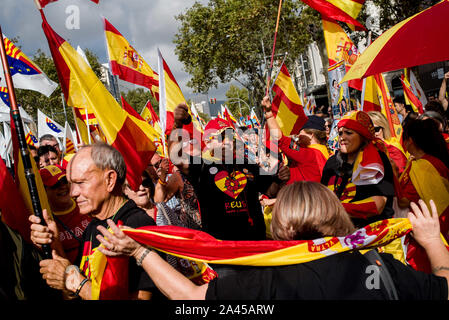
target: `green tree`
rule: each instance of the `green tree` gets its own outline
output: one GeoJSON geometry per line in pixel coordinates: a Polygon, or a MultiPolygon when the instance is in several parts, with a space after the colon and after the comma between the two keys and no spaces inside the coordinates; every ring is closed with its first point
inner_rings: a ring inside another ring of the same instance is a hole
{"type": "Polygon", "coordinates": [[[146,90],[142,88],[136,88],[138,89],[130,90],[127,92],[123,92],[121,93],[125,100],[139,113],[142,111],[149,99],[156,113],[160,112],[159,111],[159,105],[157,101],[151,94],[149,90],[146,90]]]}
{"type": "MultiPolygon", "coordinates": [[[[210,88],[217,87],[218,83],[225,83],[236,80],[251,93],[251,102],[258,105],[264,95],[266,84],[266,69],[270,63],[270,59],[279,1],[275,0],[210,0],[207,5],[196,3],[183,14],[176,17],[181,23],[174,40],[176,47],[175,51],[186,70],[192,77],[188,84],[196,93],[206,93],[210,88]]],[[[277,39],[276,54],[288,52],[286,59],[287,67],[292,68],[295,60],[313,39],[308,30],[308,25],[319,23],[319,15],[309,9],[303,10],[304,6],[300,0],[286,0],[283,4],[277,39]]],[[[277,57],[278,63],[283,57],[277,57]]]]}
{"type": "Polygon", "coordinates": [[[245,116],[249,115],[250,111],[248,107],[250,104],[249,100],[248,91],[246,88],[240,88],[234,85],[231,85],[226,93],[226,98],[227,98],[226,102],[225,102],[234,116],[238,117],[241,111],[242,115],[245,116]]]}

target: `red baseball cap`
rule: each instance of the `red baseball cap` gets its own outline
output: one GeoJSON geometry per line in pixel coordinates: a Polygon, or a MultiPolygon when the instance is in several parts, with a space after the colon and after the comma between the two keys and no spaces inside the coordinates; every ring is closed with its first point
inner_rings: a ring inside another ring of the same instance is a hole
{"type": "Polygon", "coordinates": [[[61,167],[62,166],[56,165],[49,165],[39,170],[44,185],[48,187],[51,187],[55,185],[62,179],[67,176],[66,175],[66,170],[61,167]]]}
{"type": "Polygon", "coordinates": [[[207,138],[212,135],[217,135],[229,128],[233,129],[229,121],[220,118],[216,118],[214,119],[209,121],[205,128],[204,127],[205,138],[207,138]]]}

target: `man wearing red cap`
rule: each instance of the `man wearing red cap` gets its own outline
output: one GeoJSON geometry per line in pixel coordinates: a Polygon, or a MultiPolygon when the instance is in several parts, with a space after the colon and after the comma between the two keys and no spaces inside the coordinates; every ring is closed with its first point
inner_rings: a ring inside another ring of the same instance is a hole
{"type": "Polygon", "coordinates": [[[50,165],[41,169],[40,173],[47,195],[54,219],[58,227],[59,235],[59,241],[62,246],[63,252],[59,253],[66,256],[70,262],[74,263],[78,255],[83,232],[91,221],[90,217],[86,215],[81,215],[78,207],[76,203],[72,198],[70,194],[70,188],[66,176],[66,170],[58,165],[50,165]]]}
{"type": "MultiPolygon", "coordinates": [[[[206,126],[204,136],[208,148],[201,158],[191,156],[187,154],[180,155],[182,142],[174,136],[179,133],[174,130],[169,140],[169,153],[172,161],[188,178],[198,196],[202,222],[202,229],[218,239],[227,240],[260,240],[265,239],[265,225],[262,210],[259,201],[259,193],[266,193],[274,197],[279,188],[279,184],[284,183],[289,179],[289,167],[280,168],[277,175],[266,175],[258,165],[240,157],[240,153],[236,153],[236,139],[231,125],[225,119],[214,119],[206,126]]],[[[174,111],[174,129],[180,129],[188,118],[187,106],[181,103],[174,111]]],[[[243,151],[243,141],[240,146],[243,151]]]]}

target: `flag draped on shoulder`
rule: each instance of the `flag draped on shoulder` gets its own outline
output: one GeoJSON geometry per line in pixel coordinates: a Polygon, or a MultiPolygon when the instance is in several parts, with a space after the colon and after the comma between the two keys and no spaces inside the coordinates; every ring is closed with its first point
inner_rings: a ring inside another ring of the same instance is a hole
{"type": "Polygon", "coordinates": [[[116,75],[122,80],[143,86],[149,89],[154,97],[159,101],[159,83],[158,76],[133,47],[129,43],[123,36],[108,20],[104,19],[104,26],[107,46],[112,74],[116,75]]]}
{"type": "Polygon", "coordinates": [[[62,90],[66,99],[68,106],[76,108],[87,108],[94,113],[102,132],[110,145],[121,152],[127,166],[127,180],[133,190],[137,190],[141,183],[141,174],[147,166],[156,149],[154,144],[145,133],[149,124],[144,122],[138,121],[123,110],[114,98],[104,86],[79,53],[53,30],[46,20],[45,16],[41,10],[42,24],[58,74],[62,90]]]}
{"type": "MultiPolygon", "coordinates": [[[[46,74],[35,64],[11,41],[8,38],[4,37],[4,43],[11,76],[16,89],[26,89],[36,91],[41,93],[48,97],[50,96],[57,87],[57,84],[48,78],[46,74]]],[[[0,72],[0,87],[6,87],[5,78],[2,69],[0,72]]]]}
{"type": "Polygon", "coordinates": [[[307,122],[307,117],[304,112],[304,108],[301,104],[301,100],[298,94],[285,64],[283,64],[279,73],[275,81],[272,89],[275,94],[272,103],[272,111],[284,135],[289,136],[294,134],[298,134],[303,125],[307,122]]]}

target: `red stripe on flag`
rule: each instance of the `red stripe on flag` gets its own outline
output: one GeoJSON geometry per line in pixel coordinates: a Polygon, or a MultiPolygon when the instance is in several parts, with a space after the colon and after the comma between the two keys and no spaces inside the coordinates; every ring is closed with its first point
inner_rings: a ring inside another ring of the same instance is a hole
{"type": "Polygon", "coordinates": [[[132,83],[146,87],[152,91],[153,86],[159,86],[159,82],[153,78],[145,75],[131,68],[124,66],[120,64],[115,61],[110,61],[111,69],[112,73],[116,75],[121,79],[132,83]]]}

